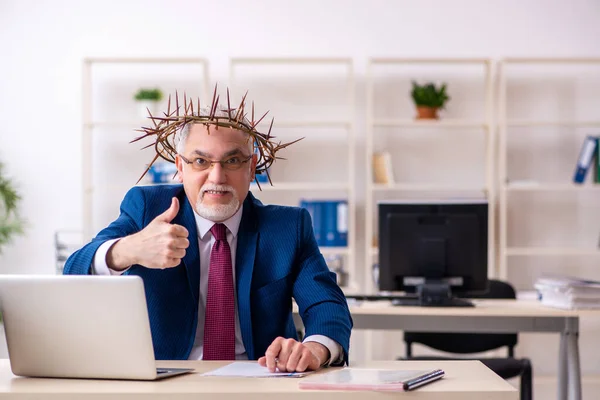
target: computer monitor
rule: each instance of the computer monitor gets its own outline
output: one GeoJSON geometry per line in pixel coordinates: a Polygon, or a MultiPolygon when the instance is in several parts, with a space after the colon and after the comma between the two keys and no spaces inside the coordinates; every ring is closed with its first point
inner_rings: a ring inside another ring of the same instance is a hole
{"type": "Polygon", "coordinates": [[[424,201],[409,201],[378,202],[379,242],[379,290],[384,291],[402,291],[417,294],[414,304],[426,306],[473,306],[469,301],[459,299],[453,296],[486,291],[488,282],[487,274],[488,264],[488,204],[486,200],[424,201]]]}

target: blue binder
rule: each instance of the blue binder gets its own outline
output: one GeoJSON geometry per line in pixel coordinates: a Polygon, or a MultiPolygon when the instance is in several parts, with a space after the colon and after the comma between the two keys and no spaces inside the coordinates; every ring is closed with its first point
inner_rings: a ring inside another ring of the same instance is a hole
{"type": "Polygon", "coordinates": [[[573,180],[576,183],[580,184],[584,182],[588,171],[593,162],[595,150],[597,145],[597,141],[594,136],[588,135],[585,139],[580,151],[575,172],[573,180]]]}
{"type": "Polygon", "coordinates": [[[337,224],[337,209],[338,201],[322,201],[321,205],[323,213],[323,230],[324,234],[323,241],[323,246],[332,247],[337,246],[338,239],[337,224]]]}
{"type": "Polygon", "coordinates": [[[337,227],[336,246],[343,247],[348,246],[348,203],[345,199],[337,202],[337,227]]]}
{"type": "Polygon", "coordinates": [[[322,202],[323,210],[323,229],[324,235],[323,246],[339,247],[343,247],[347,246],[348,225],[348,204],[346,200],[330,200],[322,202]]]}
{"type": "Polygon", "coordinates": [[[269,182],[268,177],[266,172],[263,172],[263,173],[255,175],[256,181],[260,183],[267,183],[269,182]]]}
{"type": "Polygon", "coordinates": [[[347,241],[348,233],[348,204],[346,200],[310,200],[302,199],[300,202],[300,207],[306,208],[311,216],[313,224],[313,229],[317,243],[321,247],[344,247],[348,245],[347,241]]]}
{"type": "Polygon", "coordinates": [[[322,216],[321,208],[319,202],[308,200],[302,199],[300,202],[300,207],[306,208],[311,217],[312,221],[314,235],[318,245],[322,245],[322,227],[321,214],[322,216]]]}

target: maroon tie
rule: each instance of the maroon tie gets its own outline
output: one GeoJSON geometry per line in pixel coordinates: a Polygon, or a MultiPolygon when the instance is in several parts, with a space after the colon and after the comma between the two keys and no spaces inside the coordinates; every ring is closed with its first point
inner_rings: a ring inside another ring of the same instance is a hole
{"type": "Polygon", "coordinates": [[[203,349],[203,360],[235,360],[235,316],[234,293],[231,252],[226,236],[226,226],[217,222],[211,229],[215,242],[211,250],[205,318],[203,349]]]}

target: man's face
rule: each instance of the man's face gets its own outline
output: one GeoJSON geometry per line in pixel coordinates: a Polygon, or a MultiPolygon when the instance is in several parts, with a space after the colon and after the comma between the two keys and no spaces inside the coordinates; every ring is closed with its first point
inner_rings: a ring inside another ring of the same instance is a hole
{"type": "Polygon", "coordinates": [[[194,164],[201,164],[208,165],[205,160],[228,160],[234,164],[238,161],[245,160],[251,155],[250,147],[247,133],[233,129],[221,127],[217,129],[212,125],[192,124],[190,128],[189,134],[184,145],[184,149],[181,155],[193,164],[187,164],[178,154],[176,159],[179,180],[183,183],[187,197],[195,211],[202,217],[215,222],[221,222],[231,217],[237,211],[247,195],[251,181],[253,180],[257,159],[254,155],[237,170],[230,170],[215,162],[205,170],[199,170],[194,164]]]}

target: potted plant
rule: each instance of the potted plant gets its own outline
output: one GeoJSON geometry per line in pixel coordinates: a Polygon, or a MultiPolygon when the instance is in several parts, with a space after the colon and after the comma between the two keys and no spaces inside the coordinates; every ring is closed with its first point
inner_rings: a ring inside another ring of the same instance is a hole
{"type": "Polygon", "coordinates": [[[445,104],[450,98],[446,93],[446,84],[444,83],[438,89],[434,84],[430,82],[423,85],[419,85],[414,81],[412,81],[412,90],[411,94],[417,109],[417,119],[438,119],[438,110],[444,108],[445,104]]]}
{"type": "Polygon", "coordinates": [[[150,89],[148,88],[140,88],[134,97],[138,104],[138,108],[140,116],[144,117],[148,115],[148,111],[153,115],[155,115],[157,111],[156,111],[158,102],[163,99],[163,94],[161,90],[157,88],[150,89]]]}
{"type": "Polygon", "coordinates": [[[17,211],[17,207],[20,200],[20,196],[15,189],[12,182],[3,174],[2,168],[2,164],[0,164],[0,253],[2,252],[2,248],[10,242],[15,235],[23,233],[23,228],[24,222],[19,217],[17,211]]]}

